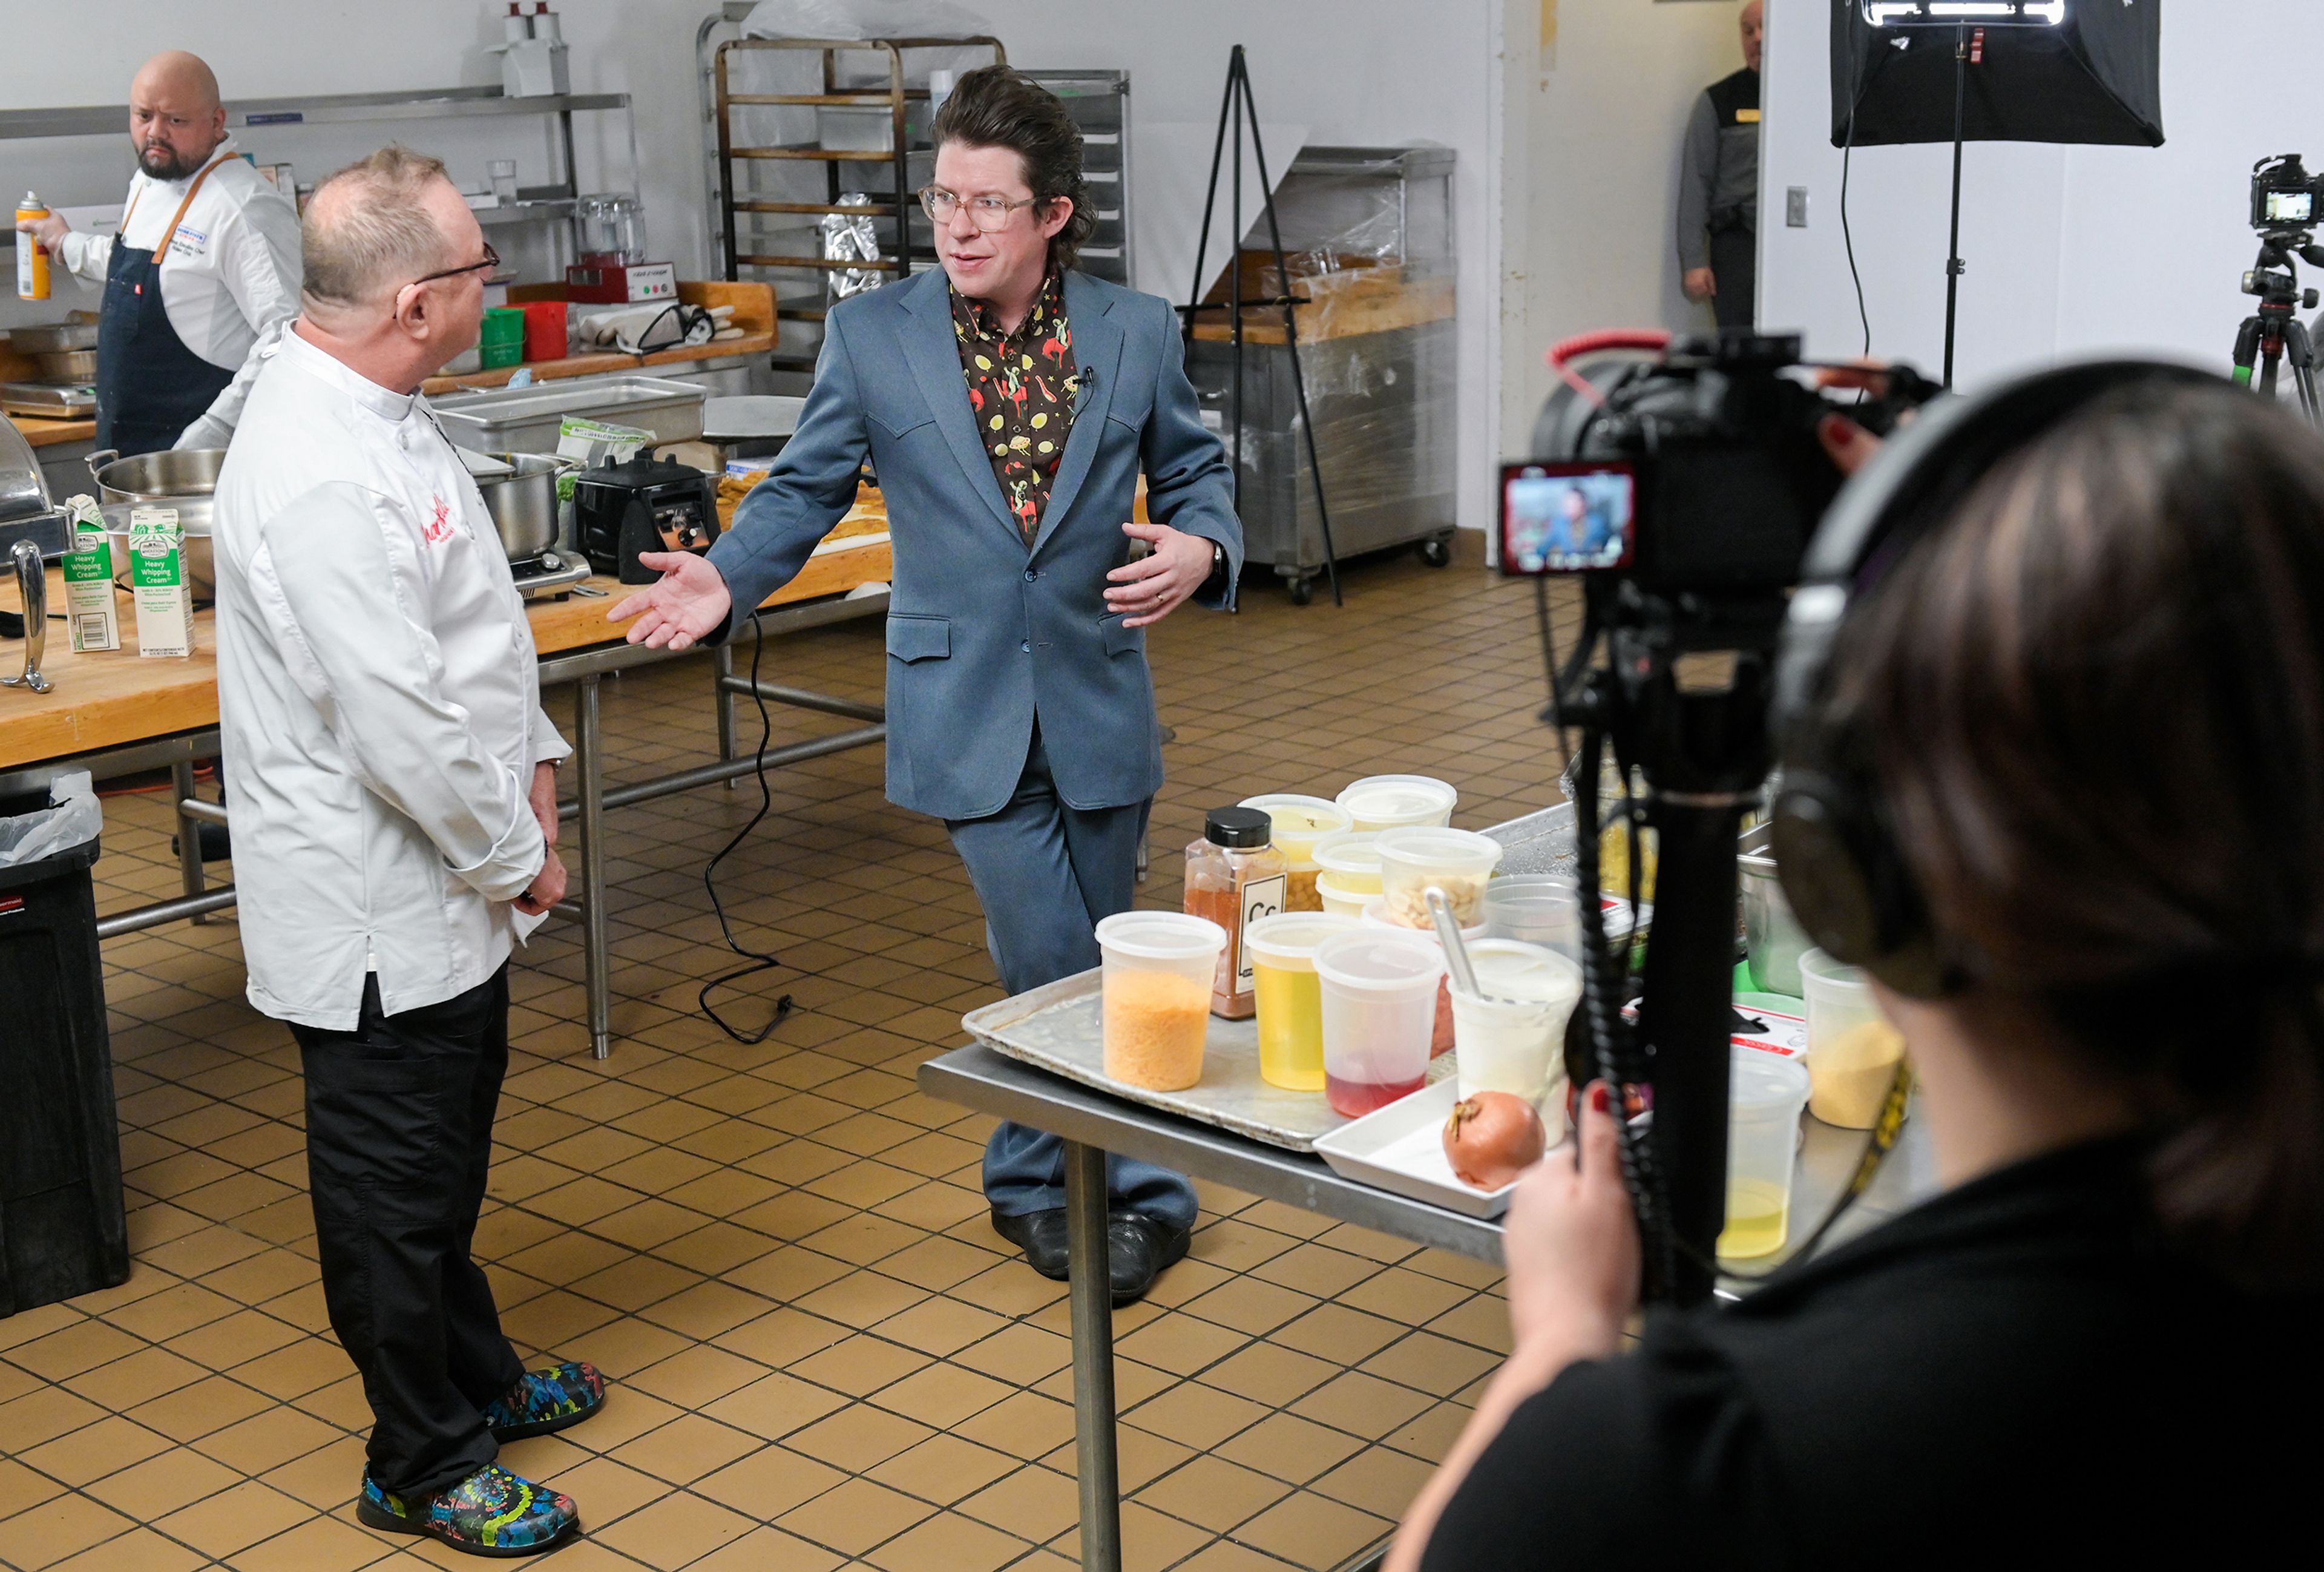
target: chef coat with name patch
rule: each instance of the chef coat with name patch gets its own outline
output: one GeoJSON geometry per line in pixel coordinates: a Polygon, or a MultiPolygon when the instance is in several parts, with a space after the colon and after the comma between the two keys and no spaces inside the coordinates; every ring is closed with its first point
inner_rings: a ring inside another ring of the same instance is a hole
{"type": "MultiPolygon", "coordinates": [[[[195,194],[163,254],[155,258],[168,323],[190,352],[214,365],[229,370],[240,367],[265,328],[298,314],[302,277],[300,219],[290,202],[238,154],[217,165],[195,194]]],[[[122,242],[150,250],[161,242],[196,175],[174,180],[157,180],[139,171],[131,180],[122,242]]],[[[102,287],[106,280],[115,237],[73,230],[60,244],[60,259],[72,274],[102,287]]],[[[234,138],[228,137],[203,162],[234,152],[234,138]]]]}
{"type": "Polygon", "coordinates": [[[383,388],[317,347],[293,328],[263,365],[220,474],[215,508],[220,726],[250,1002],[269,1016],[328,1031],[355,1028],[367,972],[377,972],[382,1008],[391,1015],[443,1001],[488,980],[534,922],[512,908],[552,854],[528,802],[535,766],[570,752],[541,710],[530,627],[486,509],[466,467],[419,396],[383,388]]]}

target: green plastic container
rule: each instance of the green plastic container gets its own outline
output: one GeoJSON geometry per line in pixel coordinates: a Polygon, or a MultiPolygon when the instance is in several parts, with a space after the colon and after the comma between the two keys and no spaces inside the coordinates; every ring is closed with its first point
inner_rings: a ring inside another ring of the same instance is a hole
{"type": "Polygon", "coordinates": [[[484,314],[479,349],[480,365],[485,369],[495,369],[520,365],[523,357],[524,316],[521,310],[513,308],[490,308],[484,314]]]}

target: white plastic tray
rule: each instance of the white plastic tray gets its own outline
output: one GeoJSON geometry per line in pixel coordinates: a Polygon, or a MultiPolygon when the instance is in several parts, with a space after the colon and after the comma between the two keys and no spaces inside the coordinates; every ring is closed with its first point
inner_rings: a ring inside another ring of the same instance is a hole
{"type": "Polygon", "coordinates": [[[1457,1082],[1449,1077],[1315,1139],[1313,1150],[1340,1176],[1474,1217],[1489,1219],[1502,1216],[1517,1183],[1491,1191],[1480,1190],[1455,1179],[1442,1147],[1442,1130],[1458,1099],[1457,1082]]]}

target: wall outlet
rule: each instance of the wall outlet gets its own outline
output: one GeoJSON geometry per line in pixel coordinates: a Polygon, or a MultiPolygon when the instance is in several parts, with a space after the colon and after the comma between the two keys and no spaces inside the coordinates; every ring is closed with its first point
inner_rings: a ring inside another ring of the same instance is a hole
{"type": "Polygon", "coordinates": [[[1808,227],[1809,193],[1807,187],[1793,186],[1786,189],[1785,211],[1787,227],[1803,228],[1808,227]]]}

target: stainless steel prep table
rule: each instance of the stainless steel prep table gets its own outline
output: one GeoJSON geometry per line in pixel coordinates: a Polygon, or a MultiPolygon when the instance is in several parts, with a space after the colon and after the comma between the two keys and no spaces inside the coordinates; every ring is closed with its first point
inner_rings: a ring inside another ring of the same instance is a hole
{"type": "MultiPolygon", "coordinates": [[[[1070,1291],[1082,1556],[1084,1572],[1119,1572],[1121,1563],[1104,1159],[1115,1151],[1423,1245],[1498,1264],[1501,1259],[1501,1226],[1341,1178],[1314,1156],[1296,1154],[1137,1105],[1016,1060],[980,1044],[954,1050],[920,1066],[918,1086],[929,1096],[1063,1136],[1071,1268],[1070,1291]]],[[[1923,1123],[1916,1118],[1836,1234],[1844,1238],[1893,1216],[1934,1188],[1923,1123]]],[[[1865,1136],[1807,1120],[1794,1193],[1794,1216],[1806,1230],[1843,1188],[1856,1165],[1865,1136]]],[[[1486,831],[1510,846],[1503,865],[1514,873],[1547,868],[1570,846],[1571,809],[1563,806],[1486,831]]]]}

